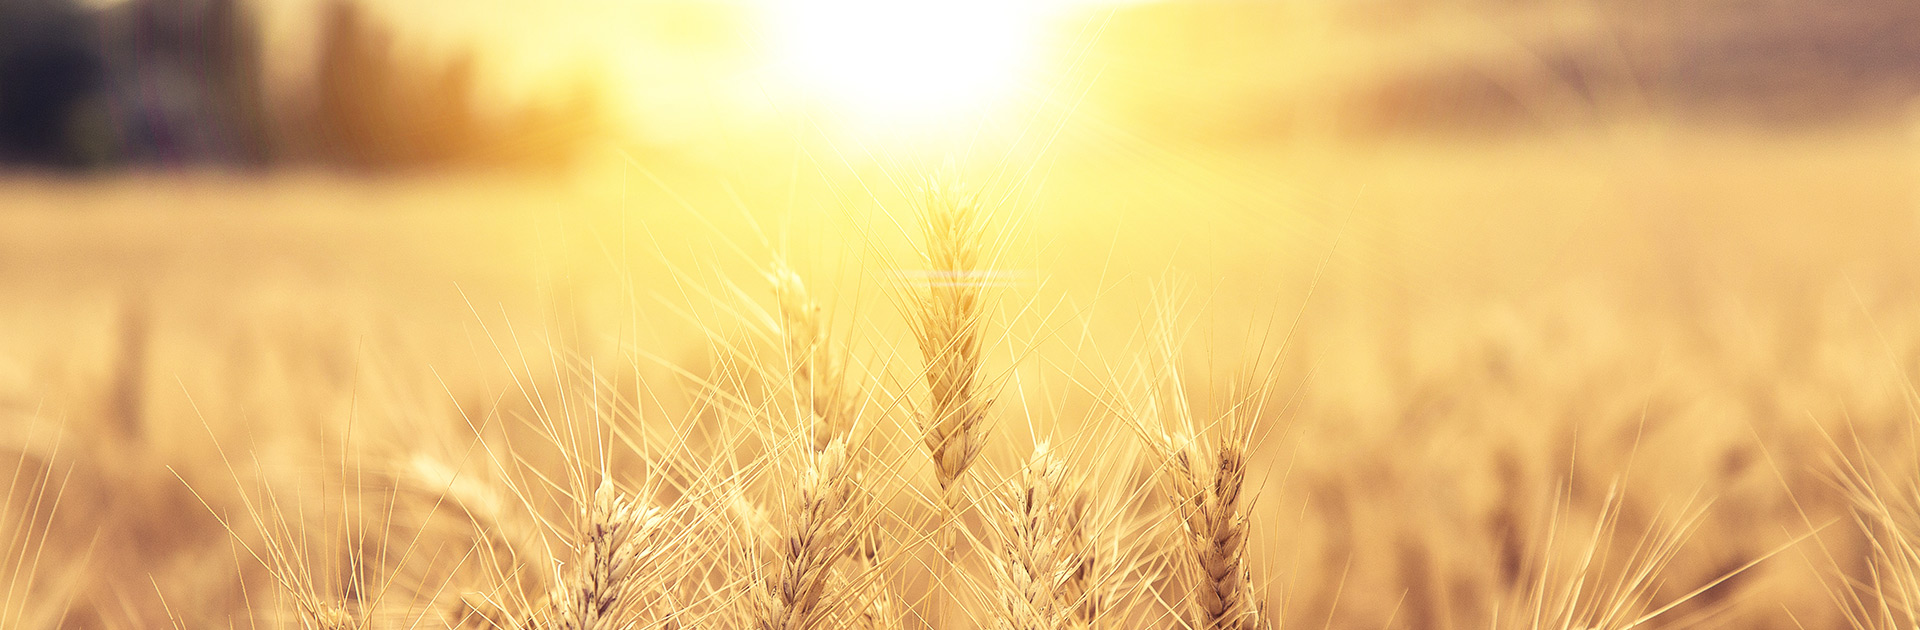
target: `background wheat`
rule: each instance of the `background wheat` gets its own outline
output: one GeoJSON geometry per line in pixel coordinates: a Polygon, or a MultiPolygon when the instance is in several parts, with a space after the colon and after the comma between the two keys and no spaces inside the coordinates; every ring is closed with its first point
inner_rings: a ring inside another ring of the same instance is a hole
{"type": "Polygon", "coordinates": [[[849,195],[877,173],[808,175],[788,190],[741,173],[731,194],[713,172],[687,166],[633,196],[486,181],[272,182],[206,176],[85,186],[9,179],[0,282],[0,413],[16,498],[6,511],[7,622],[25,628],[262,627],[525,627],[598,611],[647,627],[746,627],[778,564],[807,461],[843,438],[859,516],[838,524],[802,625],[965,628],[996,624],[1012,592],[1053,625],[1127,628],[1246,623],[1298,628],[1619,627],[1681,600],[1647,625],[1776,628],[1899,625],[1907,613],[1900,549],[1912,527],[1897,481],[1911,475],[1909,386],[1917,339],[1907,173],[1877,133],[1819,144],[1707,136],[1611,147],[1687,152],[1675,180],[1600,150],[1405,146],[1315,158],[1253,152],[1210,155],[1218,164],[1148,167],[1065,145],[1048,186],[1003,188],[991,174],[970,173],[992,215],[973,263],[926,263],[916,189],[849,195]],[[609,606],[575,594],[595,556],[581,511],[603,475],[637,514],[657,509],[669,559],[649,563],[609,606]],[[1003,586],[1009,499],[1041,442],[1068,468],[1051,500],[1052,569],[1003,586]],[[959,335],[931,345],[915,335],[923,268],[986,272],[979,296],[945,288],[959,335]],[[934,415],[926,367],[964,356],[943,372],[970,377],[961,416],[934,415]],[[1151,323],[1166,285],[1183,287],[1177,349],[1151,323]],[[71,212],[152,197],[180,200],[136,217],[71,212]],[[370,206],[351,218],[316,200],[315,188],[351,190],[370,206]],[[1183,392],[1148,405],[1151,375],[1179,375],[1183,392]],[[1242,407],[1248,368],[1263,368],[1264,404],[1242,407]],[[970,354],[922,354],[972,334],[970,354]],[[965,508],[946,514],[947,484],[964,486],[965,508]],[[943,550],[943,528],[966,553],[943,550]],[[1242,478],[1237,496],[1214,481],[1242,478]]]}

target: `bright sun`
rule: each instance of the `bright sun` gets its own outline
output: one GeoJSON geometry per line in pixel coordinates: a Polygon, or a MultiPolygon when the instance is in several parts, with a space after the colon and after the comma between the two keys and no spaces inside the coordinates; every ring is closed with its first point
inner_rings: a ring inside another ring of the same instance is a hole
{"type": "Polygon", "coordinates": [[[849,115],[870,123],[909,124],[933,122],[989,106],[1012,94],[1024,79],[1033,61],[1039,17],[1034,0],[770,0],[772,49],[782,73],[816,96],[833,102],[849,115]]]}

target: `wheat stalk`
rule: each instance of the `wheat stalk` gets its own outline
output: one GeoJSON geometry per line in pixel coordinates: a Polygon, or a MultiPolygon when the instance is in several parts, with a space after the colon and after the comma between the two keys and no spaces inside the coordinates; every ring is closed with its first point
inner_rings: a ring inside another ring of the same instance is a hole
{"type": "Polygon", "coordinates": [[[1160,302],[1153,338],[1155,353],[1151,361],[1144,407],[1133,408],[1124,416],[1164,463],[1166,497],[1181,523],[1184,559],[1176,564],[1188,572],[1189,627],[1195,630],[1255,630],[1264,616],[1244,558],[1249,516],[1243,500],[1248,450],[1254,424],[1266,401],[1267,384],[1254,382],[1218,421],[1209,425],[1199,422],[1187,399],[1187,390],[1177,364],[1180,353],[1180,336],[1177,332],[1177,305],[1169,294],[1160,302]]]}
{"type": "Polygon", "coordinates": [[[878,528],[871,525],[862,529],[857,543],[850,554],[849,582],[859,589],[859,599],[854,602],[859,606],[855,618],[855,627],[865,630],[901,630],[899,605],[883,571],[882,539],[878,528]]]}
{"type": "MultiPolygon", "coordinates": [[[[986,315],[981,276],[984,224],[975,196],[958,195],[931,182],[922,190],[922,252],[926,265],[926,290],[914,294],[908,322],[925,365],[923,377],[928,388],[928,400],[918,415],[921,442],[930,455],[941,492],[941,521],[936,540],[945,558],[936,578],[944,584],[958,557],[964,494],[959,482],[984,446],[986,414],[991,402],[980,381],[986,315]]],[[[936,598],[936,609],[942,609],[950,602],[936,598]]]]}

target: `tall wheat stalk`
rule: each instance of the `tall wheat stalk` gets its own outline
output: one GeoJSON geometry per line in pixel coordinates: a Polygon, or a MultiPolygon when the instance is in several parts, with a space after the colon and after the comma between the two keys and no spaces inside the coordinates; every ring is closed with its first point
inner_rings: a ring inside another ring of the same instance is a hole
{"type": "Polygon", "coordinates": [[[1187,574],[1183,582],[1188,590],[1188,626],[1196,630],[1254,630],[1262,623],[1263,611],[1245,557],[1248,528],[1248,506],[1244,500],[1248,449],[1256,419],[1262,414],[1269,390],[1266,383],[1250,379],[1232,405],[1214,421],[1203,421],[1196,417],[1178,364],[1181,347],[1176,306],[1170,297],[1162,297],[1153,334],[1154,355],[1149,359],[1145,398],[1125,411],[1127,419],[1145,439],[1146,445],[1161,460],[1166,497],[1179,521],[1181,550],[1175,566],[1187,574]]]}
{"type": "Polygon", "coordinates": [[[931,185],[925,191],[923,249],[927,266],[926,290],[918,296],[910,322],[924,362],[929,397],[920,417],[923,444],[934,460],[937,478],[942,490],[950,493],[984,446],[984,422],[991,402],[980,380],[986,311],[982,294],[981,263],[984,224],[975,198],[948,192],[931,185]]]}
{"type": "Polygon", "coordinates": [[[907,319],[923,361],[928,398],[917,414],[921,443],[930,455],[941,494],[941,522],[936,538],[944,559],[937,571],[939,580],[944,584],[958,558],[962,515],[967,507],[961,481],[985,444],[986,416],[992,402],[981,381],[986,306],[983,294],[982,267],[986,225],[976,196],[959,194],[932,181],[923,189],[920,205],[922,224],[921,252],[925,263],[925,289],[912,294],[907,319]]]}
{"type": "Polygon", "coordinates": [[[981,276],[984,222],[976,199],[929,184],[922,194],[922,253],[927,265],[924,291],[914,296],[909,322],[925,365],[924,374],[929,396],[919,415],[921,441],[933,460],[936,476],[951,518],[960,511],[958,484],[985,444],[985,418],[992,402],[981,381],[984,328],[987,318],[981,276]]]}

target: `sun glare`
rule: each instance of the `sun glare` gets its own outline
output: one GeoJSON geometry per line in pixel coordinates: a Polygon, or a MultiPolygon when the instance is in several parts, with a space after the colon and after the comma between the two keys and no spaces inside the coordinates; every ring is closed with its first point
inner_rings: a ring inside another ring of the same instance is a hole
{"type": "Polygon", "coordinates": [[[769,30],[775,62],[781,73],[811,96],[837,106],[847,116],[867,122],[891,124],[929,123],[989,107],[1012,94],[1032,65],[1039,17],[1031,0],[773,0],[769,30]]]}

